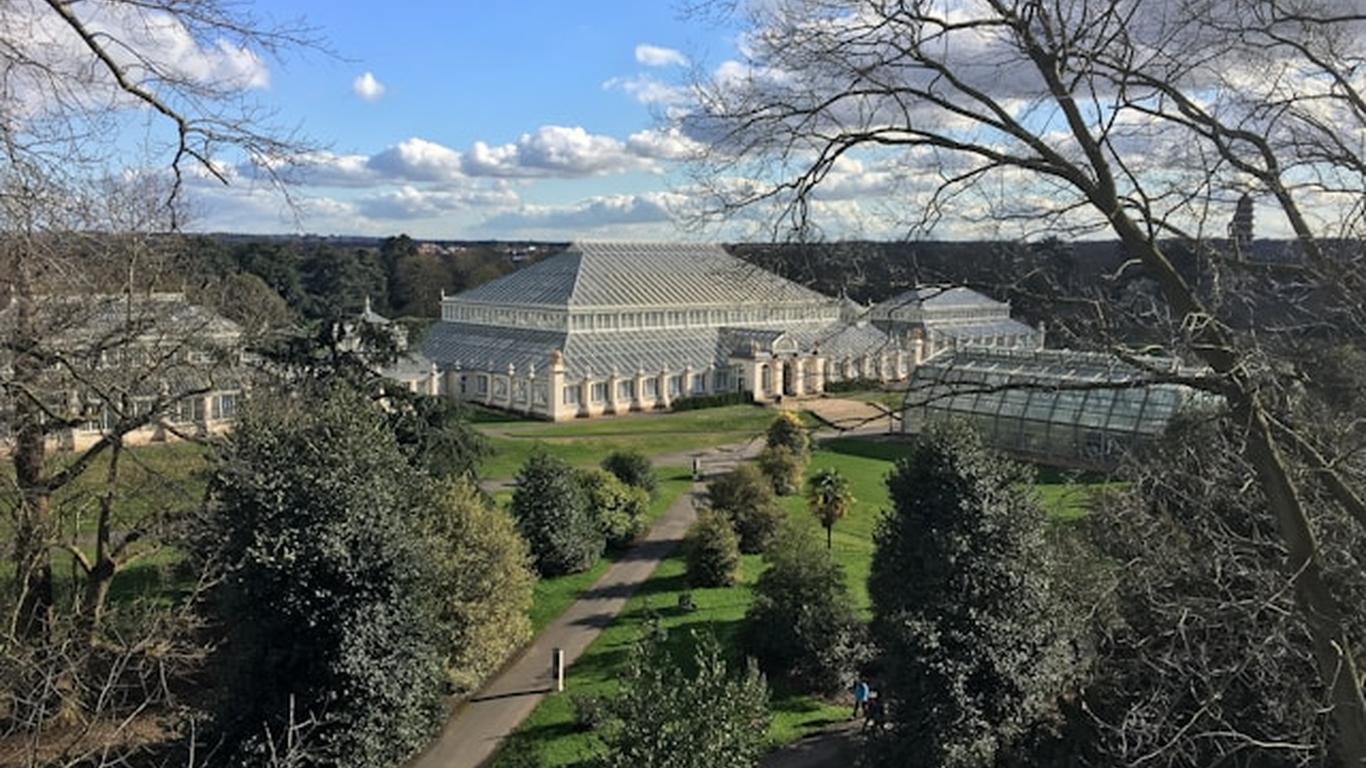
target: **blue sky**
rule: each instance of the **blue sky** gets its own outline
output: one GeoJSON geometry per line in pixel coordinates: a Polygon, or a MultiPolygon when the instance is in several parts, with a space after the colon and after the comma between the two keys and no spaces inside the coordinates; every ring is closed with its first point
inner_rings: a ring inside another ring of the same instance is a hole
{"type": "Polygon", "coordinates": [[[276,19],[304,18],[336,53],[296,52],[282,61],[266,61],[270,84],[255,95],[278,113],[278,123],[295,127],[329,151],[320,164],[346,166],[356,178],[301,172],[296,194],[303,203],[299,217],[281,215],[279,202],[243,179],[229,192],[204,187],[196,203],[198,228],[212,230],[388,234],[401,231],[424,237],[674,236],[664,205],[680,182],[673,150],[643,143],[665,106],[656,97],[687,80],[693,61],[719,61],[734,56],[734,33],[709,21],[683,17],[679,4],[656,0],[522,3],[310,2],[278,0],[257,8],[276,19]],[[444,163],[450,171],[435,171],[430,163],[444,163]]]}

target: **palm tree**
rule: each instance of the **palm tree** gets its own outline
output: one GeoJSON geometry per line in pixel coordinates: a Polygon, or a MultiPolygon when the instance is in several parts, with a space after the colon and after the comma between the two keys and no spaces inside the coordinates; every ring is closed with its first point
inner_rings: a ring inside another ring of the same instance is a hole
{"type": "Polygon", "coordinates": [[[836,469],[824,469],[813,475],[808,482],[808,507],[819,520],[827,533],[827,549],[832,549],[833,526],[840,519],[846,516],[854,501],[848,480],[836,469]]]}

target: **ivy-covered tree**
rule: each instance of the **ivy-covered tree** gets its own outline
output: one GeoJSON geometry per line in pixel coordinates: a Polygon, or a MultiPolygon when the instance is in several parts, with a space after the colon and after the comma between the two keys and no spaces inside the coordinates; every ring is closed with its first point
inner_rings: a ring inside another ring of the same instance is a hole
{"type": "Polygon", "coordinates": [[[800,418],[794,411],[783,411],[771,422],[766,432],[766,445],[771,448],[780,446],[785,447],[794,454],[804,459],[810,453],[810,438],[805,427],[800,418]]]}
{"type": "Polygon", "coordinates": [[[371,400],[343,387],[298,397],[258,398],[241,410],[236,430],[216,458],[209,502],[194,538],[198,558],[221,568],[222,577],[208,604],[220,639],[215,657],[224,693],[211,699],[228,759],[234,765],[267,765],[271,756],[262,734],[284,732],[291,714],[297,722],[314,719],[309,752],[320,764],[361,767],[398,765],[423,744],[442,717],[442,661],[447,653],[441,603],[446,590],[428,532],[429,481],[407,461],[371,400]]]}
{"type": "Polygon", "coordinates": [[[1069,658],[1057,628],[1055,603],[1048,574],[1043,515],[1026,488],[1032,479],[1027,469],[987,450],[970,426],[950,423],[924,434],[886,480],[894,508],[879,521],[869,582],[874,618],[872,626],[883,676],[878,687],[886,703],[892,730],[872,751],[876,764],[888,766],[917,765],[975,768],[997,765],[1036,724],[1053,711],[1069,670],[1069,658]]]}
{"type": "Polygon", "coordinates": [[[834,693],[847,687],[864,650],[864,627],[856,617],[843,570],[820,545],[810,523],[788,522],[764,555],[768,567],[755,584],[755,599],[746,614],[740,636],[744,651],[755,658],[765,675],[803,691],[834,693]]]}
{"type": "Polygon", "coordinates": [[[608,704],[612,722],[604,730],[605,754],[596,762],[597,768],[750,768],[758,765],[764,748],[770,719],[766,682],[752,664],[738,675],[732,672],[718,642],[708,634],[697,638],[691,663],[681,664],[664,644],[649,638],[632,654],[620,694],[608,704]]]}
{"type": "Polygon", "coordinates": [[[605,538],[593,516],[578,474],[569,463],[538,450],[531,455],[518,474],[511,509],[521,533],[529,545],[540,576],[554,576],[586,570],[601,556],[605,543],[605,538]]]}
{"type": "Polygon", "coordinates": [[[442,608],[448,631],[446,670],[449,682],[458,693],[473,690],[531,636],[530,610],[535,579],[529,551],[508,511],[488,501],[471,481],[463,477],[443,483],[436,491],[431,533],[436,550],[444,597],[442,608]]]}

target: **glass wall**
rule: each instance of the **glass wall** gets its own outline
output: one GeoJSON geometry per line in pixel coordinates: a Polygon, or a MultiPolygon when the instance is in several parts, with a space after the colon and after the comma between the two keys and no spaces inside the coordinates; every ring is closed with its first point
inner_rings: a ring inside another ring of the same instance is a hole
{"type": "Polygon", "coordinates": [[[991,445],[1015,456],[1040,463],[1103,469],[1113,466],[1126,450],[1161,433],[1172,416],[1198,394],[1189,387],[1160,381],[1163,373],[1189,372],[1170,359],[1144,358],[1135,367],[1106,354],[1057,350],[1015,350],[996,347],[961,346],[924,362],[913,371],[905,402],[903,430],[917,434],[937,420],[962,418],[977,427],[991,445]]]}

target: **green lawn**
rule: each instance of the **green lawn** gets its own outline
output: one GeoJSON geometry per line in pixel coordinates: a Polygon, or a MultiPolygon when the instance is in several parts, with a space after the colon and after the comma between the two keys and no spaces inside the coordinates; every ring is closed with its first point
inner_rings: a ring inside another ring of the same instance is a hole
{"type": "Polygon", "coordinates": [[[761,434],[776,415],[775,411],[756,406],[739,405],[674,413],[628,415],[556,423],[541,421],[489,421],[479,425],[489,437],[494,453],[481,467],[481,476],[487,479],[512,478],[537,446],[577,466],[593,466],[614,450],[637,450],[653,458],[663,454],[695,451],[720,445],[744,441],[761,434]]]}
{"type": "MultiPolygon", "coordinates": [[[[745,556],[742,584],[726,589],[691,590],[698,610],[687,614],[677,611],[678,595],[686,590],[683,559],[679,554],[667,560],[630,601],[621,615],[605,630],[567,673],[567,693],[547,697],[519,731],[538,752],[543,767],[583,766],[598,747],[594,736],[576,729],[570,695],[609,695],[615,690],[622,663],[649,621],[657,618],[669,632],[669,642],[679,648],[689,641],[689,630],[712,630],[727,648],[735,648],[735,634],[752,598],[752,585],[764,566],[759,556],[745,556]]],[[[866,585],[872,554],[872,534],[881,511],[890,505],[883,479],[895,460],[909,449],[903,443],[853,438],[830,439],[814,451],[809,471],[835,467],[848,477],[857,501],[850,515],[836,525],[833,541],[834,556],[844,569],[858,609],[866,616],[870,608],[866,585]]],[[[777,691],[772,699],[774,720],[767,739],[774,746],[792,742],[803,735],[848,717],[844,705],[777,691]]],[[[1051,482],[1040,484],[1040,499],[1052,519],[1075,518],[1088,493],[1087,486],[1066,483],[1064,478],[1047,477],[1051,482]]],[[[802,497],[789,497],[782,501],[789,514],[810,520],[802,497]]]]}

